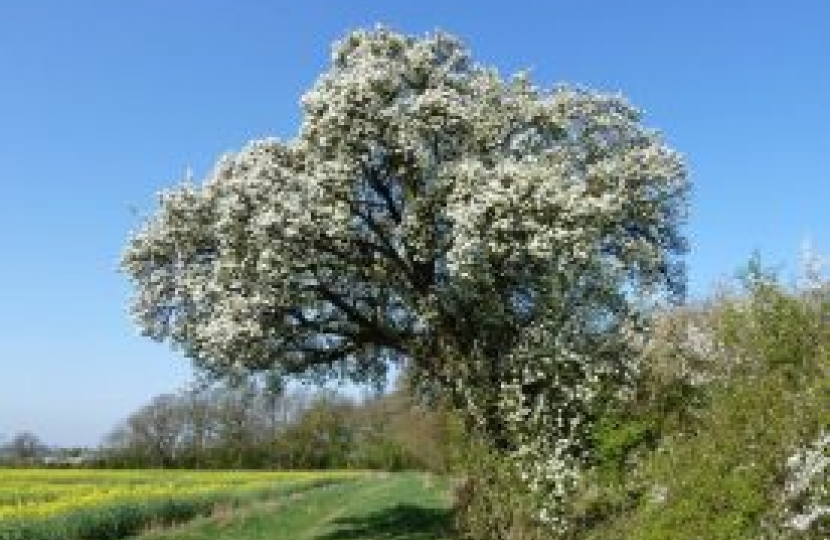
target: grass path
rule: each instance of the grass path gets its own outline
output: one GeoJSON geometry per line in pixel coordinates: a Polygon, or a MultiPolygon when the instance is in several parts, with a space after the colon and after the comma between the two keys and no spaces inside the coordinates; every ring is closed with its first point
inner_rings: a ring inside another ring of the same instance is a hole
{"type": "Polygon", "coordinates": [[[449,531],[450,515],[445,483],[439,481],[437,485],[425,475],[408,473],[383,475],[315,489],[280,500],[260,504],[226,513],[219,512],[210,518],[198,519],[174,529],[149,533],[139,538],[143,540],[454,540],[449,531]]]}

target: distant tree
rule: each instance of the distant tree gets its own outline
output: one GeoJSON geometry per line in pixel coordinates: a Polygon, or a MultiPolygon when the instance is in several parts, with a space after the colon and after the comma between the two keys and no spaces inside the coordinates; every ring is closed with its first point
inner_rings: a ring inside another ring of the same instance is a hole
{"type": "Polygon", "coordinates": [[[173,466],[183,447],[187,421],[177,396],[173,394],[162,394],[130,416],[126,421],[109,436],[107,442],[110,447],[117,448],[134,459],[145,462],[150,465],[164,467],[173,466]]]}
{"type": "Polygon", "coordinates": [[[223,388],[213,394],[213,412],[217,439],[214,451],[221,454],[221,461],[229,466],[236,467],[244,466],[246,459],[255,447],[261,444],[270,433],[268,418],[263,409],[264,401],[256,386],[252,384],[239,384],[229,388],[223,388]]]}
{"type": "Polygon", "coordinates": [[[281,466],[292,468],[327,468],[344,467],[349,464],[348,459],[352,445],[354,433],[350,415],[351,401],[331,392],[323,392],[309,399],[302,410],[292,422],[285,427],[274,441],[274,448],[281,466]]]}
{"type": "Polygon", "coordinates": [[[6,445],[9,453],[14,460],[19,461],[30,461],[42,456],[48,451],[48,447],[38,436],[26,430],[15,435],[6,445]]]}
{"type": "Polygon", "coordinates": [[[130,241],[122,265],[136,287],[132,311],[145,334],[181,347],[198,367],[218,375],[263,371],[313,377],[344,376],[360,382],[383,380],[390,362],[404,363],[422,390],[446,394],[495,453],[509,459],[525,484],[541,495],[539,517],[552,523],[582,458],[591,404],[608,389],[627,385],[636,369],[636,352],[652,303],[682,293],[684,239],[679,230],[684,218],[687,184],[682,160],[622,97],[564,86],[540,90],[525,73],[505,81],[495,70],[474,62],[459,40],[443,33],[416,39],[381,28],[351,33],[333,49],[332,64],[302,100],[303,121],[297,137],[289,141],[261,140],[221,160],[203,186],[188,184],[163,194],[160,209],[130,241]]]}

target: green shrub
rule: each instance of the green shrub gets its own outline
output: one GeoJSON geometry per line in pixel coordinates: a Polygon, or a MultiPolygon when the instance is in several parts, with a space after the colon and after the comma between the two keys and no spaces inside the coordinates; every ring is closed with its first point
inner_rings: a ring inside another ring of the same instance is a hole
{"type": "Polygon", "coordinates": [[[454,495],[455,516],[457,529],[462,532],[464,538],[475,540],[546,540],[551,537],[549,528],[538,520],[538,516],[533,515],[531,509],[538,508],[526,485],[518,475],[514,467],[504,458],[481,442],[468,441],[466,448],[466,462],[463,466],[466,474],[457,484],[454,495]]]}
{"type": "Polygon", "coordinates": [[[790,526],[795,505],[784,496],[789,477],[787,461],[830,426],[830,313],[827,289],[789,290],[755,261],[744,274],[741,291],[722,295],[693,314],[680,314],[703,334],[704,347],[688,347],[686,328],[674,334],[674,343],[662,342],[662,359],[678,359],[674,373],[670,362],[664,362],[642,390],[648,404],[666,403],[665,390],[685,380],[698,398],[677,409],[688,417],[686,421],[665,421],[672,407],[652,409],[651,416],[636,407],[603,422],[596,434],[598,463],[582,496],[580,538],[635,540],[757,540],[763,538],[830,538],[829,524],[816,519],[809,530],[797,531],[790,526]],[[659,442],[637,460],[631,460],[632,450],[647,448],[653,434],[659,442]],[[602,467],[616,471],[619,482],[610,482],[602,467]]]}

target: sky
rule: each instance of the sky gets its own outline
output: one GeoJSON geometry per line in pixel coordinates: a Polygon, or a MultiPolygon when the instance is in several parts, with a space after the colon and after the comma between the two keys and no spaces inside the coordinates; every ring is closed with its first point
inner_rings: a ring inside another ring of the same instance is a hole
{"type": "Polygon", "coordinates": [[[439,29],[463,38],[478,62],[495,66],[505,75],[528,67],[539,84],[574,83],[604,91],[621,92],[645,112],[644,123],[662,131],[670,144],[686,156],[693,188],[687,232],[690,239],[689,289],[698,298],[745,263],[754,250],[786,273],[795,272],[801,244],[809,238],[817,252],[830,252],[830,2],[815,0],[721,2],[512,0],[508,2],[390,1],[143,0],[139,2],[13,0],[0,2],[0,440],[30,429],[49,444],[95,446],[110,429],[153,396],[183,388],[191,377],[188,361],[167,346],[139,336],[128,315],[130,287],[117,265],[129,234],[154,207],[156,192],[181,182],[189,168],[202,178],[223,153],[241,148],[248,140],[269,136],[292,138],[299,124],[299,97],[327,66],[331,43],[353,29],[383,24],[417,36],[439,29]]]}

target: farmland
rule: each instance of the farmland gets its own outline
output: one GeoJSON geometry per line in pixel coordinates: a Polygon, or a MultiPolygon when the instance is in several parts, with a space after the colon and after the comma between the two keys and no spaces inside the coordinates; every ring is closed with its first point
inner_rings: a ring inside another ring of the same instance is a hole
{"type": "Polygon", "coordinates": [[[122,471],[16,469],[0,469],[0,540],[37,540],[93,538],[103,540],[121,538],[153,528],[164,527],[214,513],[217,508],[230,509],[333,485],[353,481],[365,475],[358,472],[329,471],[325,472],[203,472],[160,470],[122,471]]]}

